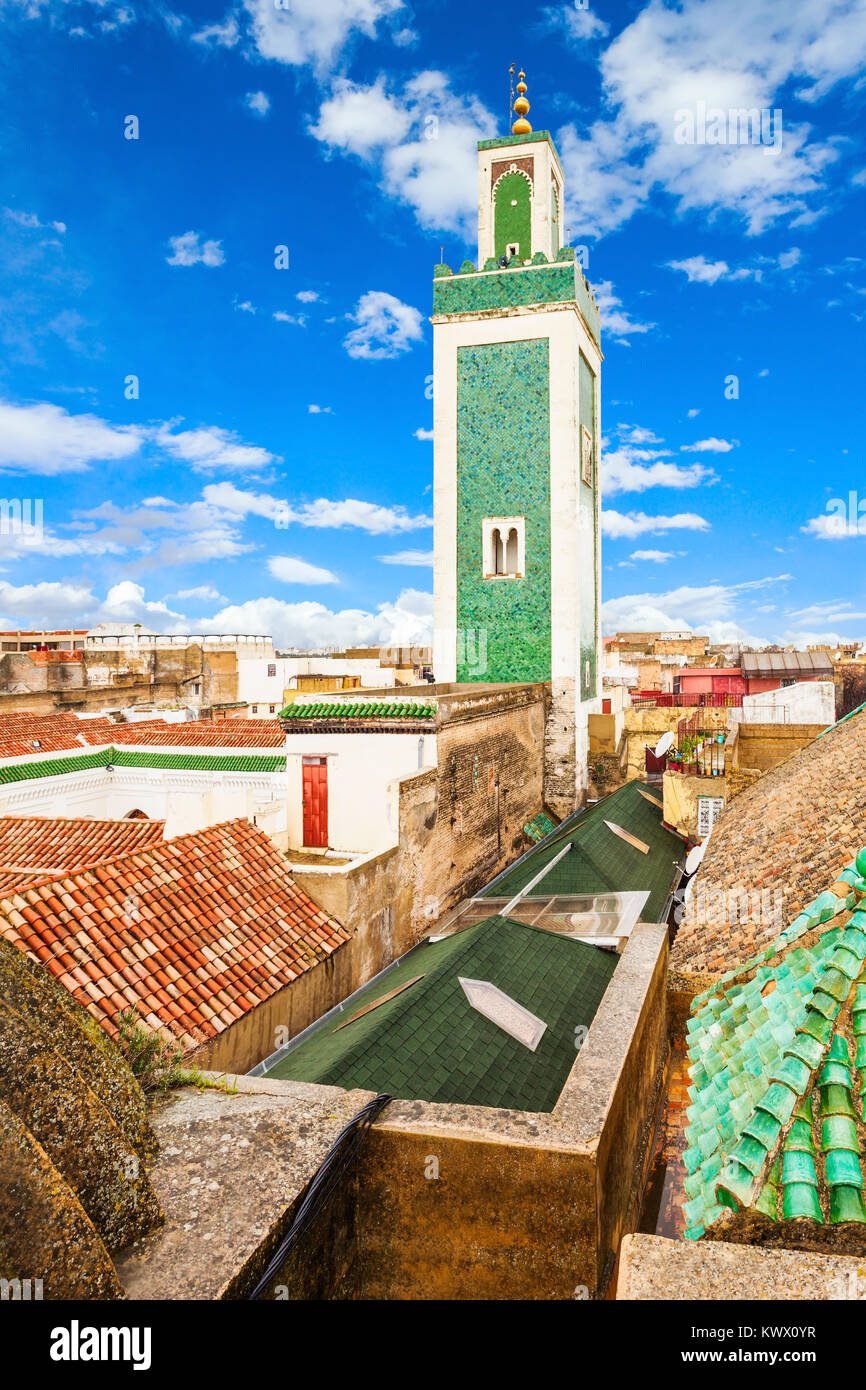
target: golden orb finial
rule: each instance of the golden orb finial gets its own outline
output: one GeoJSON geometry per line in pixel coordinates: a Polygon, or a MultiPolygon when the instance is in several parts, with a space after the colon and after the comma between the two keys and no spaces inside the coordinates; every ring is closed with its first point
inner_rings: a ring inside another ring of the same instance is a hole
{"type": "Polygon", "coordinates": [[[519,118],[512,124],[512,135],[524,135],[532,133],[532,126],[525,117],[530,109],[530,104],[525,95],[527,88],[525,81],[525,73],[521,70],[517,86],[518,96],[514,103],[513,109],[519,118]]]}

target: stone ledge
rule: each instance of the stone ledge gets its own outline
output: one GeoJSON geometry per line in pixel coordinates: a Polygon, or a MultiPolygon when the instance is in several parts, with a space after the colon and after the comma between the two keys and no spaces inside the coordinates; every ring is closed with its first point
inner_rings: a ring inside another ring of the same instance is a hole
{"type": "Polygon", "coordinates": [[[647,1234],[624,1236],[621,1247],[616,1300],[653,1301],[841,1300],[860,1297],[866,1286],[866,1260],[852,1257],[829,1256],[790,1250],[776,1250],[723,1242],[679,1241],[647,1234]]]}

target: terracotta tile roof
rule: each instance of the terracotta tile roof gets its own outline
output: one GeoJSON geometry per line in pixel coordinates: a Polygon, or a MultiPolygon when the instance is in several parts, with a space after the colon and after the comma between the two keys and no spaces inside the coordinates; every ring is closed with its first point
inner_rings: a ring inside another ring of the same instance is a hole
{"type": "Polygon", "coordinates": [[[195,721],[171,724],[158,720],[126,724],[112,724],[109,731],[104,731],[103,738],[121,747],[143,744],[150,746],[199,747],[228,747],[249,748],[266,747],[282,749],[286,737],[276,719],[266,720],[195,721]]]}
{"type": "Polygon", "coordinates": [[[117,1036],[116,1019],[120,1011],[136,1005],[145,1025],[167,1029],[188,1048],[214,1037],[349,941],[350,933],[306,895],[292,880],[283,857],[264,833],[241,818],[122,856],[63,878],[30,885],[0,902],[0,930],[15,945],[40,960],[112,1036],[117,1036]]]}
{"type": "Polygon", "coordinates": [[[107,716],[88,720],[80,720],[73,714],[38,715],[27,711],[0,714],[0,758],[17,757],[48,751],[62,751],[105,741],[110,730],[116,732],[117,727],[107,716]]]}
{"type": "Polygon", "coordinates": [[[23,884],[46,876],[57,877],[148,846],[162,840],[165,821],[149,819],[97,820],[74,818],[50,818],[35,816],[0,816],[0,896],[5,896],[23,884]]]}
{"type": "Polygon", "coordinates": [[[670,968],[687,973],[718,973],[734,967],[770,944],[816,894],[834,881],[866,840],[866,710],[840,722],[736,797],[715,826],[687,911],[671,951],[670,968]]]}

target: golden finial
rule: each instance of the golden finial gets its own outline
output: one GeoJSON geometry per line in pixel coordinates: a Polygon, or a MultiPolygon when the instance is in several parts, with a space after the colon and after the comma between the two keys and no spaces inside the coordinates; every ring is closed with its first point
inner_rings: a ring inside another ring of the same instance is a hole
{"type": "Polygon", "coordinates": [[[512,135],[524,135],[532,133],[532,126],[525,117],[530,109],[530,104],[525,95],[527,88],[525,81],[525,74],[522,70],[519,74],[517,89],[519,94],[512,108],[519,118],[512,124],[512,135]]]}

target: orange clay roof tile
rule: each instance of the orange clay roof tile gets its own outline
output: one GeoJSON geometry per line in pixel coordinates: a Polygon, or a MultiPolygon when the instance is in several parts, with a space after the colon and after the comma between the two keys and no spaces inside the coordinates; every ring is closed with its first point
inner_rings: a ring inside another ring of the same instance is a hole
{"type": "Polygon", "coordinates": [[[242,818],[168,841],[163,840],[58,879],[33,882],[0,901],[0,931],[18,947],[40,958],[112,1037],[116,1035],[120,1001],[136,1005],[142,1019],[171,1032],[186,1049],[215,1036],[349,940],[349,932],[315,905],[290,877],[285,860],[264,833],[242,818]],[[137,899],[135,914],[125,906],[131,894],[137,899]]]}

